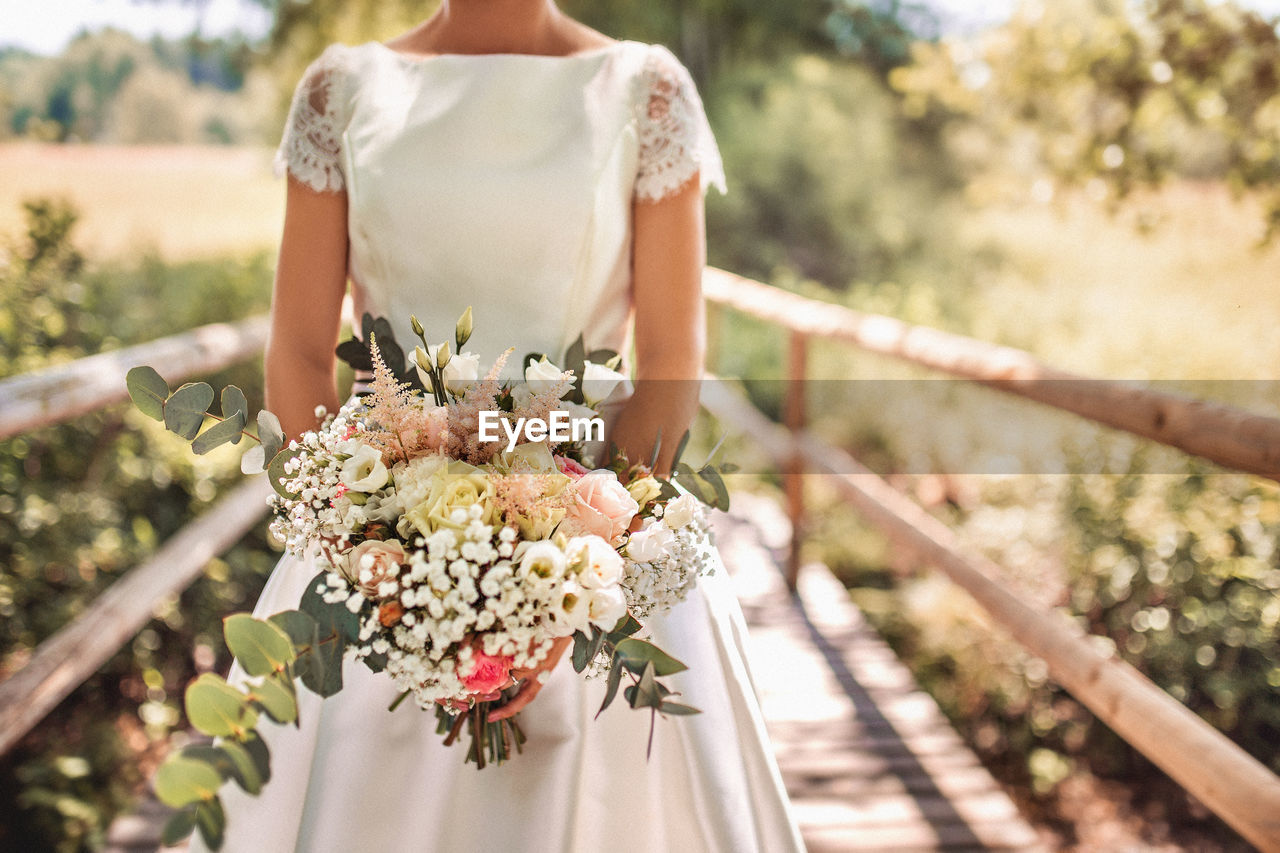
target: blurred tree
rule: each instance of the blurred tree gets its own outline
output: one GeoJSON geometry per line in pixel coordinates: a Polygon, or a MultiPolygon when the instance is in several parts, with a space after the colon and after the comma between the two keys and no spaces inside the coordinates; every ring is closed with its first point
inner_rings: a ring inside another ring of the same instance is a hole
{"type": "Polygon", "coordinates": [[[252,140],[261,123],[252,113],[261,112],[264,99],[254,90],[242,99],[236,95],[254,88],[246,85],[254,52],[241,40],[209,40],[193,37],[176,42],[156,38],[145,44],[126,32],[110,29],[80,35],[57,57],[42,57],[20,51],[0,51],[0,125],[4,134],[54,141],[127,142],[240,142],[252,140]]]}
{"type": "Polygon", "coordinates": [[[904,96],[907,113],[946,122],[961,119],[964,132],[988,136],[988,144],[969,149],[999,170],[1012,161],[1040,167],[1067,184],[1099,180],[1121,198],[1137,186],[1153,186],[1173,175],[1226,179],[1235,189],[1256,188],[1266,196],[1268,234],[1280,224],[1280,40],[1274,22],[1229,2],[1201,0],[1065,0],[1056,3],[1026,2],[1007,24],[972,42],[915,43],[912,64],[892,71],[891,82],[904,96]]]}

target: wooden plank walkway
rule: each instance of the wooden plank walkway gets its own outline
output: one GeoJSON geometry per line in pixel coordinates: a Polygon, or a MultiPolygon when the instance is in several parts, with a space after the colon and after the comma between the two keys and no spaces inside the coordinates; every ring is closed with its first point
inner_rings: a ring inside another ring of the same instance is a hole
{"type": "Polygon", "coordinates": [[[934,700],[918,688],[909,672],[854,606],[843,587],[824,565],[802,566],[796,596],[788,596],[777,561],[789,539],[789,522],[773,500],[736,493],[731,514],[717,516],[717,541],[730,572],[750,630],[752,672],[778,760],[809,851],[919,851],[1044,850],[1048,848],[946,720],[934,700]]]}
{"type": "MultiPolygon", "coordinates": [[[[810,852],[833,851],[1034,851],[1046,849],[1009,799],[949,725],[932,699],[917,687],[907,670],[852,604],[845,590],[824,566],[810,564],[801,571],[798,595],[787,594],[777,560],[789,536],[788,521],[775,503],[766,498],[735,494],[733,512],[716,516],[717,541],[744,610],[750,632],[752,672],[781,769],[810,852]]],[[[167,816],[166,808],[148,796],[134,813],[117,819],[108,834],[107,853],[151,853],[159,848],[159,832],[167,816]]]]}

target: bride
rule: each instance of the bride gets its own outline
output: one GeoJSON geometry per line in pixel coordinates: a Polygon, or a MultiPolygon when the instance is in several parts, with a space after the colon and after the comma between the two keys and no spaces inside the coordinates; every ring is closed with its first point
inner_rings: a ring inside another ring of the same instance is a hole
{"type": "MultiPolygon", "coordinates": [[[[558,355],[582,332],[588,348],[633,349],[633,392],[613,408],[609,438],[633,459],[649,459],[657,436],[680,436],[696,413],[704,344],[700,275],[704,265],[703,194],[710,184],[725,189],[718,151],[689,72],[663,46],[612,40],[564,15],[551,0],[443,0],[437,12],[415,29],[386,43],[330,46],[308,69],[297,89],[277,161],[290,176],[266,361],[267,404],[292,436],[316,426],[316,406],[337,410],[334,351],[348,279],[357,313],[387,317],[405,342],[411,312],[434,334],[444,334],[469,304],[476,318],[472,347],[489,359],[505,348],[558,355]]],[[[605,681],[579,679],[557,653],[527,675],[511,706],[529,737],[521,756],[478,772],[437,736],[435,717],[407,703],[387,711],[397,692],[391,680],[348,660],[343,692],[327,700],[299,691],[300,728],[263,724],[272,755],[273,777],[258,798],[224,789],[228,828],[224,850],[240,853],[473,850],[538,851],[791,851],[803,848],[771,750],[745,660],[745,624],[720,565],[681,604],[650,622],[654,641],[691,667],[669,681],[701,715],[659,720],[648,761],[649,716],[618,706],[595,719],[605,681]]],[[[254,613],[263,616],[295,607],[315,568],[287,555],[272,573],[254,613]]],[[[669,467],[674,442],[660,442],[658,469],[669,467]]]]}

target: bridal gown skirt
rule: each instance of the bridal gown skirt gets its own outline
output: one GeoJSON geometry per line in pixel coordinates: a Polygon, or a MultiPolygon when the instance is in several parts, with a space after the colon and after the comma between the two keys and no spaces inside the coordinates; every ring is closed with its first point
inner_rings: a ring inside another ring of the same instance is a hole
{"type": "MultiPolygon", "coordinates": [[[[304,688],[299,690],[300,727],[260,724],[271,752],[272,778],[257,798],[230,784],[222,789],[229,824],[223,850],[232,853],[417,853],[447,851],[692,853],[696,851],[782,853],[803,849],[768,739],[747,664],[745,622],[719,555],[714,574],[702,577],[686,599],[664,615],[651,617],[647,626],[655,643],[687,664],[689,670],[664,679],[699,716],[657,718],[651,757],[646,761],[650,713],[630,709],[621,697],[596,719],[606,686],[604,678],[583,679],[564,658],[519,720],[528,739],[522,752],[501,766],[464,764],[465,744],[443,747],[434,715],[405,700],[394,713],[386,710],[398,694],[391,680],[347,659],[342,692],[324,701],[304,688]]],[[[307,561],[286,555],[272,574],[254,611],[260,618],[295,607],[316,569],[307,561]]],[[[238,665],[232,665],[232,683],[245,678],[238,665]]],[[[206,850],[197,835],[191,850],[206,850]]]]}

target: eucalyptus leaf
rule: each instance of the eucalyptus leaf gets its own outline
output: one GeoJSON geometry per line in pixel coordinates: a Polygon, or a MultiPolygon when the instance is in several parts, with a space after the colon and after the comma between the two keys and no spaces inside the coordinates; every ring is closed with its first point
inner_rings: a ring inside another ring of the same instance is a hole
{"type": "Polygon", "coordinates": [[[324,586],[325,571],[317,574],[308,585],[300,601],[298,609],[313,617],[318,625],[321,640],[336,630],[348,642],[358,642],[360,626],[359,618],[349,610],[344,602],[330,603],[324,601],[322,595],[318,590],[324,586]]]}
{"type": "Polygon", "coordinates": [[[257,720],[257,713],[249,704],[246,696],[226,683],[219,675],[205,672],[188,687],[185,694],[185,705],[188,718],[193,726],[203,733],[216,737],[239,736],[254,726],[257,720]]]}
{"type": "Polygon", "coordinates": [[[573,635],[573,639],[574,645],[572,655],[572,664],[575,672],[580,673],[584,671],[590,659],[587,655],[591,642],[591,638],[581,631],[576,631],[573,635]]]}
{"type": "Polygon", "coordinates": [[[658,708],[660,713],[684,716],[700,714],[700,710],[692,706],[667,700],[664,700],[658,708]]]}
{"type": "Polygon", "coordinates": [[[699,477],[712,488],[714,496],[714,503],[708,504],[724,511],[729,510],[730,498],[728,489],[716,468],[708,464],[698,471],[699,477]]]}
{"type": "Polygon", "coordinates": [[[244,416],[246,424],[248,417],[248,402],[242,390],[234,385],[228,385],[223,388],[220,397],[220,405],[223,418],[228,418],[238,413],[244,416]]]}
{"type": "Polygon", "coordinates": [[[635,709],[646,707],[657,709],[662,703],[664,696],[655,679],[655,669],[651,662],[645,665],[636,684],[627,687],[624,693],[631,707],[635,709]]]}
{"type": "Polygon", "coordinates": [[[335,350],[336,356],[356,371],[372,371],[372,359],[368,348],[361,339],[351,338],[339,344],[335,350]]]}
{"type": "Polygon", "coordinates": [[[158,421],[164,421],[164,403],[170,395],[170,390],[166,382],[152,367],[143,365],[131,368],[126,375],[126,386],[130,397],[136,408],[148,416],[158,421]]]}
{"type": "Polygon", "coordinates": [[[192,444],[192,450],[199,455],[205,454],[217,447],[229,442],[236,445],[242,437],[242,432],[246,423],[244,412],[237,413],[215,424],[195,438],[192,444]]]}
{"type": "Polygon", "coordinates": [[[234,740],[225,740],[215,747],[221,749],[234,769],[234,779],[248,794],[257,795],[262,791],[263,779],[252,756],[242,744],[234,740]]]}
{"type": "Polygon", "coordinates": [[[262,683],[250,689],[249,698],[274,721],[284,724],[296,722],[298,713],[296,691],[293,685],[292,677],[285,673],[265,677],[262,683]]]}
{"type": "Polygon", "coordinates": [[[285,445],[285,436],[278,417],[269,411],[264,409],[257,414],[258,436],[262,446],[265,458],[270,459],[276,456],[285,445]]]}
{"type": "Polygon", "coordinates": [[[625,669],[620,663],[618,656],[615,654],[607,679],[606,692],[602,705],[597,713],[597,717],[613,702],[617,694],[625,669]]]}
{"type": "Polygon", "coordinates": [[[249,676],[261,676],[282,671],[296,659],[296,652],[288,634],[279,626],[269,621],[257,619],[246,613],[236,613],[224,619],[224,636],[228,647],[249,676]]]}
{"type": "Polygon", "coordinates": [[[185,384],[175,391],[164,403],[164,423],[168,429],[189,441],[195,438],[204,422],[205,415],[214,398],[214,393],[212,387],[203,382],[185,384]]]}
{"type": "Polygon", "coordinates": [[[284,631],[297,650],[301,650],[305,646],[310,646],[315,642],[318,623],[310,614],[295,609],[277,613],[269,617],[268,621],[284,631]]]}
{"type": "Polygon", "coordinates": [[[691,432],[687,429],[683,434],[677,446],[671,463],[673,467],[679,464],[690,439],[691,432]]]}
{"type": "Polygon", "coordinates": [[[304,449],[300,446],[282,449],[273,456],[267,466],[267,474],[269,482],[277,493],[284,497],[296,500],[300,495],[288,490],[284,483],[289,476],[285,471],[285,464],[302,453],[304,449]]]}
{"type": "Polygon", "coordinates": [[[195,827],[195,806],[188,806],[173,814],[165,824],[162,831],[161,838],[162,844],[167,847],[176,846],[190,835],[195,827]]]}
{"type": "Polygon", "coordinates": [[[221,848],[225,837],[226,819],[221,800],[216,798],[199,804],[196,809],[196,825],[205,843],[210,849],[217,850],[221,848]]]}
{"type": "Polygon", "coordinates": [[[629,636],[616,644],[615,649],[625,667],[634,673],[639,674],[649,665],[653,665],[656,675],[665,676],[686,670],[687,666],[652,643],[629,636]]]}
{"type": "Polygon", "coordinates": [[[249,731],[240,743],[252,760],[261,781],[264,785],[271,779],[270,758],[268,747],[256,731],[249,731]]]}
{"type": "Polygon", "coordinates": [[[154,786],[157,797],[163,803],[173,808],[179,808],[213,798],[223,783],[223,777],[215,767],[204,761],[180,754],[171,757],[161,764],[155,775],[154,786]]]}
{"type": "Polygon", "coordinates": [[[638,632],[642,627],[641,623],[633,616],[628,612],[621,618],[610,631],[607,636],[608,642],[616,643],[621,640],[638,632]]]}

